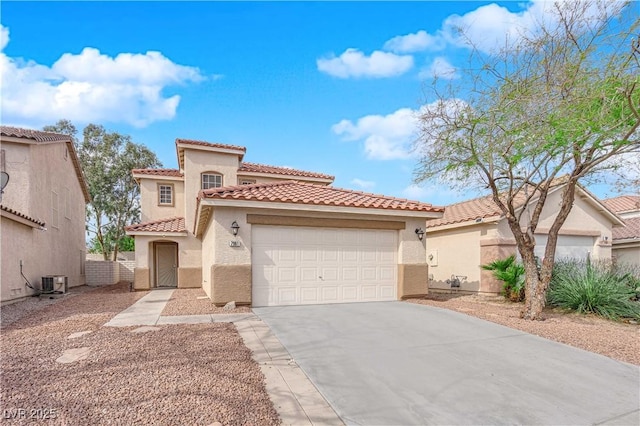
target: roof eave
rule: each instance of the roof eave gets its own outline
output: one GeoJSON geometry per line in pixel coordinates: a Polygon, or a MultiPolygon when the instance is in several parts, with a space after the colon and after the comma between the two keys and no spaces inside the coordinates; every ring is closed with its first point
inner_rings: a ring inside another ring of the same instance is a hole
{"type": "Polygon", "coordinates": [[[501,216],[489,216],[491,217],[480,218],[483,220],[477,221],[477,219],[467,221],[452,223],[445,224],[431,227],[426,227],[425,232],[428,233],[447,230],[460,228],[473,226],[477,226],[491,224],[496,224],[504,218],[501,216]]]}
{"type": "Polygon", "coordinates": [[[202,198],[199,206],[227,207],[234,207],[255,208],[275,210],[310,211],[329,213],[341,213],[371,215],[399,217],[407,217],[431,219],[441,218],[443,213],[439,211],[432,211],[401,209],[391,209],[367,207],[358,207],[340,206],[324,204],[307,204],[287,202],[246,200],[234,199],[220,199],[202,198]]]}
{"type": "Polygon", "coordinates": [[[257,177],[263,177],[274,178],[278,179],[289,180],[293,179],[298,181],[319,182],[329,184],[334,182],[335,178],[318,177],[302,176],[294,174],[283,174],[263,172],[247,171],[243,171],[239,170],[237,173],[240,178],[240,176],[257,177]]]}

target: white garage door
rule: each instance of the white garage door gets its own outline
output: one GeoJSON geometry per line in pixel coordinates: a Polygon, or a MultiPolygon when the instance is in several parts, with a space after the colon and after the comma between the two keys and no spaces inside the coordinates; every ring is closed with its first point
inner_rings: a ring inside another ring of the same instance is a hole
{"type": "MultiPolygon", "coordinates": [[[[594,237],[590,236],[577,236],[559,235],[557,242],[555,260],[564,259],[573,259],[586,260],[587,256],[594,252],[594,237]]],[[[547,235],[536,235],[536,241],[535,254],[541,259],[543,258],[547,239],[547,235]]]]}
{"type": "Polygon", "coordinates": [[[397,231],[269,226],[253,225],[252,230],[252,306],[271,306],[396,300],[397,290],[397,231]]]}

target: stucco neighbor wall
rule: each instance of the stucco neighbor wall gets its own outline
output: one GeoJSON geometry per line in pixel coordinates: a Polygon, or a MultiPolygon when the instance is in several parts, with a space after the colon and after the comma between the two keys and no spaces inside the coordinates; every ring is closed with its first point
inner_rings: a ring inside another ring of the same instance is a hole
{"type": "Polygon", "coordinates": [[[69,288],[85,284],[85,202],[79,181],[74,168],[66,143],[35,144],[29,145],[3,140],[0,148],[5,151],[6,170],[11,179],[4,191],[2,205],[46,223],[44,230],[33,228],[3,216],[0,224],[0,235],[1,281],[0,300],[4,302],[30,296],[34,292],[25,286],[25,281],[20,275],[20,260],[23,264],[23,272],[31,283],[39,288],[42,275],[64,275],[68,277],[69,288]]]}
{"type": "Polygon", "coordinates": [[[613,256],[617,263],[623,263],[640,266],[640,242],[634,244],[615,246],[614,244],[613,251],[613,256]]]}

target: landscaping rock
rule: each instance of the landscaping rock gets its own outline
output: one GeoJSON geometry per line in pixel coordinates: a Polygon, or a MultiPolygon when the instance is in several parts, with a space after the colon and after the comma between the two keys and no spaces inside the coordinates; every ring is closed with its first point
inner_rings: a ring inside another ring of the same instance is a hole
{"type": "Polygon", "coordinates": [[[142,326],[130,331],[133,333],[144,333],[146,332],[157,331],[161,329],[159,327],[149,326],[142,326]]]}
{"type": "Polygon", "coordinates": [[[235,301],[231,301],[224,305],[223,310],[227,311],[234,310],[236,307],[235,301]]]}

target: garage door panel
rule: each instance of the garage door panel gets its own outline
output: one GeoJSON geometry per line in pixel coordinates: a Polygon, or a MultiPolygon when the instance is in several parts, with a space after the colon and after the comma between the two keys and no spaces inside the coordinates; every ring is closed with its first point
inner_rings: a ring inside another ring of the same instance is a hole
{"type": "Polygon", "coordinates": [[[356,267],[343,267],[342,272],[342,280],[345,281],[358,281],[358,268],[356,267]]]}
{"type": "Polygon", "coordinates": [[[344,302],[354,302],[358,301],[358,287],[356,286],[342,286],[341,288],[342,300],[344,302]]]}
{"type": "Polygon", "coordinates": [[[317,268],[313,267],[301,267],[300,270],[300,280],[303,284],[306,283],[313,283],[317,282],[319,274],[317,268]]]}
{"type": "Polygon", "coordinates": [[[268,306],[323,303],[337,303],[382,300],[395,300],[397,292],[397,231],[266,226],[254,225],[252,233],[253,306],[268,306]]]}
{"type": "Polygon", "coordinates": [[[339,301],[338,295],[339,291],[337,286],[330,286],[328,287],[324,287],[320,288],[321,295],[321,299],[322,303],[335,303],[339,301]]]}

